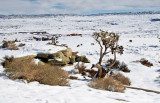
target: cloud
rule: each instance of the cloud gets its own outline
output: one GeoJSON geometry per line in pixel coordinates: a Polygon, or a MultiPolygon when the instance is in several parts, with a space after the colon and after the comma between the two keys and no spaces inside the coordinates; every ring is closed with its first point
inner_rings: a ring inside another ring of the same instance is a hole
{"type": "Polygon", "coordinates": [[[94,13],[94,11],[97,13],[111,11],[126,11],[124,10],[130,11],[143,10],[141,11],[150,10],[159,10],[160,8],[160,0],[0,0],[0,14],[66,14],[64,13],[70,14],[74,13],[78,14],[87,13],[94,13]]]}

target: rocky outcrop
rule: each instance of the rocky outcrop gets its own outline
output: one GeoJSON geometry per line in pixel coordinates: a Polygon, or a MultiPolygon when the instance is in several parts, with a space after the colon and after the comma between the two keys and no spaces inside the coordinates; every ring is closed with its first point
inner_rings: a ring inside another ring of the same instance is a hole
{"type": "Polygon", "coordinates": [[[79,62],[90,63],[90,61],[87,57],[86,59],[86,56],[78,56],[77,53],[79,52],[72,52],[72,49],[71,48],[67,48],[67,49],[56,52],[57,53],[49,54],[41,53],[37,54],[36,58],[38,58],[45,62],[50,63],[48,64],[62,66],[69,64],[72,64],[76,62],[79,62]]]}

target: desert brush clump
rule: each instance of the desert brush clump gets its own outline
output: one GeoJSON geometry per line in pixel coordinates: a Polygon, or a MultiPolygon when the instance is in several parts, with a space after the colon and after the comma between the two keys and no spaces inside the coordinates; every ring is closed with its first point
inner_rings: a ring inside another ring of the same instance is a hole
{"type": "Polygon", "coordinates": [[[112,77],[107,77],[109,78],[101,78],[95,79],[91,81],[90,81],[88,85],[90,85],[88,86],[95,89],[108,90],[106,91],[118,92],[122,92],[123,93],[125,89],[125,86],[120,82],[116,80],[112,77]]]}
{"type": "Polygon", "coordinates": [[[153,66],[153,63],[149,62],[147,59],[143,58],[142,59],[141,58],[139,62],[141,63],[141,64],[146,66],[149,67],[153,66]]]}
{"type": "Polygon", "coordinates": [[[20,47],[26,46],[25,45],[25,43],[21,43],[17,46],[20,47]]]}
{"type": "Polygon", "coordinates": [[[86,69],[86,67],[84,63],[78,63],[73,67],[75,68],[71,71],[75,74],[81,74],[83,76],[87,76],[91,78],[95,77],[93,76],[98,72],[96,70],[90,69],[86,69]]]}
{"type": "Polygon", "coordinates": [[[120,64],[121,63],[117,60],[116,59],[115,64],[114,61],[113,59],[108,59],[105,64],[107,66],[109,66],[110,65],[114,63],[114,64],[112,67],[112,68],[117,69],[119,68],[120,64]]]}
{"type": "Polygon", "coordinates": [[[74,69],[78,71],[78,73],[82,73],[85,72],[86,66],[85,67],[84,63],[79,64],[78,62],[74,67],[74,69]]]}
{"type": "Polygon", "coordinates": [[[15,56],[10,56],[10,57],[6,55],[3,59],[5,60],[0,64],[5,68],[8,67],[9,63],[13,61],[14,57],[15,56]]]}
{"type": "Polygon", "coordinates": [[[11,63],[10,61],[5,71],[6,75],[11,79],[15,80],[16,79],[23,79],[27,81],[28,82],[37,81],[42,84],[50,85],[54,85],[67,86],[69,85],[68,80],[67,80],[69,76],[68,77],[68,73],[60,68],[61,67],[52,66],[48,64],[42,63],[44,64],[37,63],[39,64],[35,64],[34,60],[34,56],[25,56],[27,57],[15,58],[13,59],[11,63]]]}
{"type": "Polygon", "coordinates": [[[115,64],[113,59],[108,59],[106,63],[104,64],[107,66],[109,66],[114,63],[114,66],[113,64],[112,69],[116,69],[124,72],[130,72],[129,68],[128,68],[127,64],[123,63],[125,62],[121,62],[117,60],[116,59],[115,64]]]}
{"type": "Polygon", "coordinates": [[[3,41],[2,48],[8,48],[10,50],[18,50],[18,48],[15,43],[15,41],[3,41]]]}
{"type": "Polygon", "coordinates": [[[115,73],[117,74],[113,74],[112,76],[115,80],[120,81],[122,84],[126,85],[130,85],[131,83],[131,82],[129,78],[124,76],[124,75],[120,73],[115,73]]]}

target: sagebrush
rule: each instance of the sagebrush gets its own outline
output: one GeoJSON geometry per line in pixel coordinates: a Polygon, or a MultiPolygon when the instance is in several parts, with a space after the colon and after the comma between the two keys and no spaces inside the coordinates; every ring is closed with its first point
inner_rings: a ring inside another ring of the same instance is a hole
{"type": "Polygon", "coordinates": [[[90,81],[89,86],[89,87],[97,89],[105,90],[115,92],[124,92],[125,88],[123,84],[120,82],[116,80],[112,77],[107,77],[109,78],[103,78],[95,79],[92,81],[90,81]]]}
{"type": "Polygon", "coordinates": [[[48,64],[43,63],[35,64],[34,60],[31,55],[31,57],[15,58],[11,61],[13,62],[9,62],[6,69],[5,68],[5,72],[9,78],[14,80],[17,79],[22,79],[27,80],[27,82],[37,81],[42,84],[50,85],[54,85],[67,86],[69,85],[68,80],[67,81],[68,77],[69,77],[67,72],[63,70],[59,67],[54,66],[54,67],[48,64]]]}
{"type": "Polygon", "coordinates": [[[8,48],[10,50],[18,50],[18,48],[15,43],[15,41],[3,41],[2,48],[8,48]]]}
{"type": "Polygon", "coordinates": [[[115,80],[119,81],[123,84],[126,85],[130,85],[131,83],[130,79],[127,77],[126,77],[120,73],[116,73],[118,74],[113,74],[112,76],[115,80]]]}
{"type": "Polygon", "coordinates": [[[108,59],[106,63],[106,66],[108,66],[114,63],[114,66],[113,64],[112,69],[116,69],[124,72],[130,72],[129,68],[128,68],[127,64],[123,63],[125,62],[121,62],[117,60],[116,59],[115,64],[113,59],[108,59]]]}

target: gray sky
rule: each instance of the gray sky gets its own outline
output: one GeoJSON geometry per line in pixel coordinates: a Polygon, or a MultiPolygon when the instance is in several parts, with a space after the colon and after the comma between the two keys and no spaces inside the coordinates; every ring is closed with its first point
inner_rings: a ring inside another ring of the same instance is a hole
{"type": "Polygon", "coordinates": [[[160,0],[0,0],[0,14],[84,14],[99,13],[112,12],[116,12],[143,11],[156,11],[160,10],[160,0]]]}

